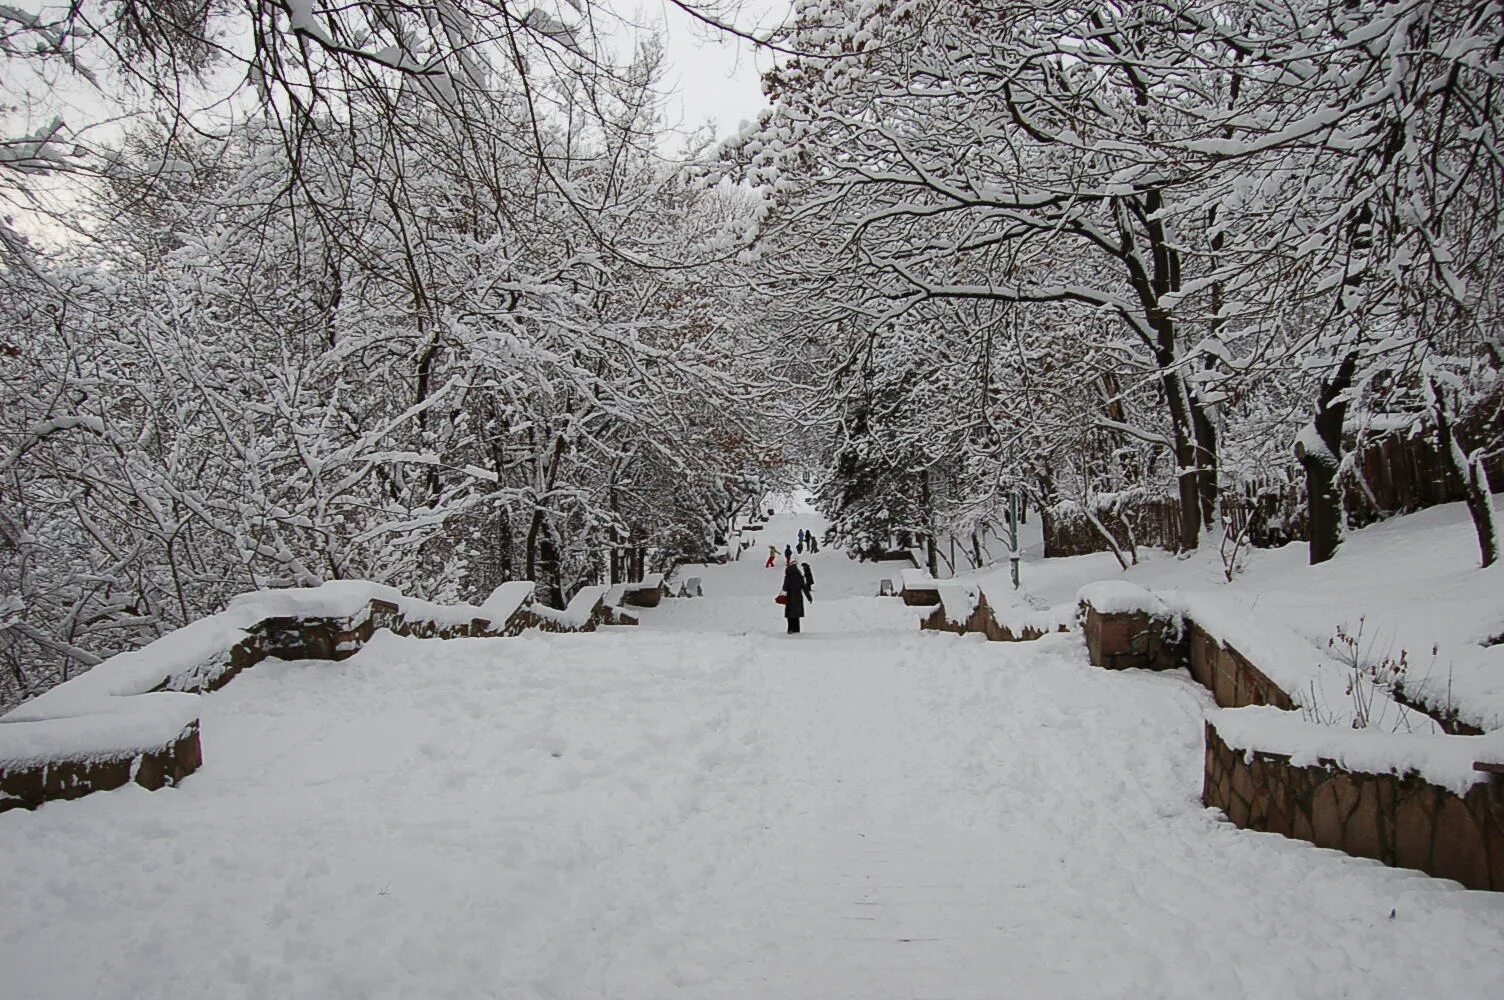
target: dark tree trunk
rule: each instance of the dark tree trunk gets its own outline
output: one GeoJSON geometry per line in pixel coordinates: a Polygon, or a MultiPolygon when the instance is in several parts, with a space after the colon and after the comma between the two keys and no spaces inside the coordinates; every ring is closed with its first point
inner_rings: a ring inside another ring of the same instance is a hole
{"type": "Polygon", "coordinates": [[[513,579],[513,541],[509,513],[504,507],[498,518],[498,554],[501,582],[507,582],[513,579]]]}
{"type": "Polygon", "coordinates": [[[1200,527],[1198,479],[1196,473],[1196,450],[1179,421],[1173,420],[1174,451],[1177,468],[1176,480],[1180,514],[1179,551],[1193,551],[1199,544],[1200,527]]]}
{"type": "Polygon", "coordinates": [[[546,589],[547,603],[554,607],[563,608],[565,603],[561,581],[561,569],[557,544],[549,532],[541,541],[539,547],[539,567],[546,589]]]}
{"type": "Polygon", "coordinates": [[[1216,523],[1218,502],[1217,451],[1216,429],[1200,402],[1193,396],[1189,402],[1195,441],[1196,463],[1196,479],[1202,528],[1210,530],[1216,523]]]}
{"type": "Polygon", "coordinates": [[[535,507],[525,542],[526,579],[536,584],[538,580],[537,570],[538,566],[538,538],[543,522],[543,509],[535,507]]]}
{"type": "Polygon", "coordinates": [[[938,555],[932,527],[933,517],[928,469],[921,474],[921,491],[920,502],[922,515],[926,528],[925,535],[926,559],[929,576],[933,579],[938,576],[938,555]]]}
{"type": "Polygon", "coordinates": [[[1307,447],[1298,440],[1296,444],[1296,454],[1306,474],[1309,520],[1309,557],[1312,566],[1331,559],[1340,545],[1342,534],[1342,502],[1337,480],[1342,450],[1342,433],[1348,402],[1345,395],[1351,384],[1356,370],[1357,354],[1348,353],[1331,380],[1323,380],[1312,424],[1320,447],[1307,447]]]}
{"type": "Polygon", "coordinates": [[[1433,412],[1436,425],[1437,445],[1442,459],[1457,475],[1463,486],[1464,498],[1475,528],[1480,550],[1481,565],[1484,569],[1498,561],[1499,539],[1493,512],[1490,485],[1481,458],[1469,459],[1456,432],[1455,425],[1448,414],[1441,388],[1433,382],[1431,387],[1433,412]]]}
{"type": "Polygon", "coordinates": [[[1161,193],[1153,188],[1144,194],[1141,206],[1129,201],[1129,212],[1142,220],[1151,260],[1152,274],[1143,268],[1134,250],[1135,235],[1124,222],[1120,228],[1126,249],[1124,258],[1149,331],[1143,333],[1156,360],[1160,385],[1170,414],[1180,514],[1179,549],[1186,552],[1198,547],[1202,523],[1200,493],[1201,467],[1206,464],[1215,483],[1215,444],[1212,440],[1210,453],[1204,456],[1195,433],[1192,401],[1180,373],[1174,316],[1160,304],[1165,296],[1180,290],[1178,251],[1171,245],[1158,215],[1162,205],[1161,193]]]}

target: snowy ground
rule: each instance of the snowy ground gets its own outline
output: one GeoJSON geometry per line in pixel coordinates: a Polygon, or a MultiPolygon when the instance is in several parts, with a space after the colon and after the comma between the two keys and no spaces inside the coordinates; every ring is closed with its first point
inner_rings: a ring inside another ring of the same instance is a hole
{"type": "MultiPolygon", "coordinates": [[[[378,640],[349,662],[262,664],[205,701],[205,767],[180,788],[153,793],[132,788],[0,817],[0,994],[8,998],[319,998],[702,998],[1323,997],[1504,997],[1504,898],[1272,836],[1238,831],[1199,806],[1203,693],[1184,677],[1091,670],[1074,635],[1015,645],[916,633],[913,612],[871,596],[885,570],[821,552],[809,634],[781,636],[776,575],[759,560],[699,571],[709,598],[647,610],[641,630],[497,640],[378,640]]],[[[773,538],[819,523],[809,514],[772,524],[773,538]]]]}

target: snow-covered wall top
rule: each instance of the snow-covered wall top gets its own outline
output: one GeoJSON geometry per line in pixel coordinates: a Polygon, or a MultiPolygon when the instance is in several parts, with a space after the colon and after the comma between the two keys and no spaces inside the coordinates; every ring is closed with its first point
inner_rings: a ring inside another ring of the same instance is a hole
{"type": "Polygon", "coordinates": [[[1163,600],[1146,588],[1130,582],[1121,580],[1105,580],[1084,585],[1077,593],[1077,602],[1088,604],[1101,614],[1126,614],[1147,613],[1158,617],[1170,615],[1170,611],[1163,600]]]}
{"type": "Polygon", "coordinates": [[[1154,593],[1141,586],[1119,579],[1091,583],[1079,589],[1078,600],[1105,614],[1148,614],[1192,624],[1215,642],[1236,651],[1313,717],[1330,726],[1352,728],[1357,725],[1382,731],[1411,731],[1421,734],[1442,734],[1442,730],[1431,718],[1398,704],[1388,690],[1334,657],[1330,650],[1318,649],[1290,629],[1279,624],[1253,620],[1237,595],[1199,592],[1191,594],[1170,590],[1154,593]]]}
{"type": "Polygon", "coordinates": [[[573,597],[566,608],[562,610],[536,606],[531,610],[541,618],[549,619],[569,628],[581,628],[588,624],[597,606],[601,604],[611,588],[605,585],[595,585],[581,588],[573,597]]]}
{"type": "MultiPolygon", "coordinates": [[[[533,583],[512,581],[497,588],[482,605],[441,605],[407,596],[391,587],[363,581],[334,581],[318,587],[255,592],[234,597],[225,611],[182,627],[141,649],[118,655],[0,717],[0,771],[34,769],[65,761],[107,761],[171,746],[192,733],[198,717],[199,696],[194,694],[275,649],[281,625],[273,625],[270,632],[256,632],[258,626],[281,619],[334,622],[343,631],[371,625],[374,601],[394,607],[404,623],[424,631],[469,634],[477,621],[485,632],[504,632],[512,622],[513,615],[533,599],[533,583]]],[[[564,611],[534,608],[569,630],[586,626],[605,589],[596,587],[584,589],[564,611]]],[[[356,647],[342,641],[337,650],[350,653],[356,647]]]]}
{"type": "Polygon", "coordinates": [[[937,583],[931,580],[927,586],[936,589],[947,620],[956,623],[963,623],[969,620],[977,608],[982,596],[981,587],[973,583],[937,583]]]}
{"type": "Polygon", "coordinates": [[[932,578],[926,571],[915,568],[906,568],[901,571],[900,576],[904,588],[912,590],[928,590],[935,589],[940,583],[932,578]]]}
{"type": "Polygon", "coordinates": [[[116,758],[174,742],[198,720],[199,699],[198,695],[170,692],[160,692],[137,697],[105,699],[95,706],[98,710],[88,715],[26,722],[0,721],[0,769],[35,766],[36,763],[116,758]]]}
{"type": "Polygon", "coordinates": [[[367,612],[373,599],[394,604],[404,616],[432,621],[441,625],[459,625],[478,618],[501,622],[532,594],[532,583],[505,583],[482,605],[441,605],[404,595],[395,588],[365,581],[332,581],[315,588],[295,588],[252,592],[234,597],[225,611],[186,625],[137,650],[122,653],[0,716],[3,723],[63,718],[112,710],[103,704],[105,700],[173,688],[175,680],[192,674],[199,666],[220,656],[246,637],[247,630],[270,617],[347,618],[367,612]]]}
{"type": "Polygon", "coordinates": [[[1223,741],[1232,748],[1290,756],[1292,765],[1307,766],[1329,761],[1351,772],[1405,774],[1413,771],[1426,780],[1461,795],[1490,774],[1474,770],[1474,761],[1504,762],[1504,729],[1481,736],[1455,736],[1345,728],[1309,722],[1298,713],[1270,707],[1244,707],[1212,710],[1207,717],[1223,741]]]}

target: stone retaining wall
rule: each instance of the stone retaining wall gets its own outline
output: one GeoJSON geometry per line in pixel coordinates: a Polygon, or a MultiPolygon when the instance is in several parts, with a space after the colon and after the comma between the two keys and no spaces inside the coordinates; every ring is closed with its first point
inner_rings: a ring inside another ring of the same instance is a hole
{"type": "MultiPolygon", "coordinates": [[[[1021,625],[1017,631],[997,621],[995,613],[988,603],[984,593],[979,591],[976,604],[971,613],[964,621],[957,621],[950,618],[944,605],[939,603],[920,623],[921,630],[945,631],[960,635],[969,634],[984,634],[989,641],[1034,641],[1049,633],[1053,630],[1032,625],[1021,625]]],[[[1067,631],[1064,625],[1058,627],[1058,631],[1067,631]]]]}
{"type": "Polygon", "coordinates": [[[1220,707],[1271,705],[1288,710],[1298,707],[1293,699],[1235,648],[1215,637],[1193,621],[1147,611],[1101,612],[1088,603],[1082,606],[1083,629],[1091,664],[1110,669],[1136,668],[1162,670],[1186,667],[1194,678],[1207,687],[1220,707]]]}
{"type": "Polygon", "coordinates": [[[936,585],[934,606],[919,623],[922,630],[951,632],[958,635],[981,634],[991,641],[1032,641],[1052,633],[1070,631],[1070,625],[1056,617],[1057,608],[1047,612],[1027,612],[1006,623],[1000,621],[981,587],[977,584],[946,581],[936,585]],[[967,609],[962,617],[961,608],[967,609]]]}
{"type": "MultiPolygon", "coordinates": [[[[1236,827],[1274,833],[1457,881],[1470,888],[1504,890],[1504,775],[1493,774],[1461,796],[1414,774],[1351,772],[1328,759],[1297,767],[1289,754],[1231,749],[1207,720],[1202,802],[1223,810],[1236,827]]],[[[1244,655],[1190,620],[1141,610],[1103,613],[1086,602],[1081,609],[1091,663],[1108,668],[1185,666],[1223,708],[1270,706],[1288,711],[1298,708],[1296,701],[1244,655]]]]}
{"type": "Polygon", "coordinates": [[[1093,605],[1085,604],[1082,612],[1083,629],[1091,664],[1109,669],[1140,669],[1165,670],[1181,666],[1184,660],[1182,631],[1179,620],[1142,611],[1111,613],[1100,612],[1093,605]]]}
{"type": "Polygon", "coordinates": [[[940,597],[938,589],[932,588],[914,588],[904,587],[898,592],[905,605],[913,607],[925,607],[940,604],[940,597]]]}
{"type": "Polygon", "coordinates": [[[174,786],[201,766],[202,756],[198,724],[196,720],[175,739],[155,748],[140,749],[120,754],[48,760],[32,766],[0,768],[0,813],[15,808],[34,809],[46,801],[75,799],[95,791],[113,790],[132,782],[150,790],[174,786]]]}
{"type": "Polygon", "coordinates": [[[1288,711],[1298,707],[1290,695],[1272,681],[1243,655],[1230,645],[1219,640],[1194,623],[1188,623],[1188,649],[1187,664],[1193,677],[1211,691],[1217,704],[1222,707],[1236,707],[1271,705],[1288,711]]]}
{"type": "Polygon", "coordinates": [[[1471,889],[1504,890],[1504,779],[1497,775],[1472,787],[1463,797],[1414,775],[1376,774],[1347,771],[1324,759],[1315,765],[1294,766],[1289,756],[1270,752],[1237,750],[1224,743],[1211,722],[1206,722],[1203,803],[1223,810],[1237,827],[1276,833],[1351,854],[1456,880],[1471,889]]]}
{"type": "Polygon", "coordinates": [[[652,578],[642,582],[626,584],[623,589],[623,603],[628,606],[642,608],[656,608],[664,597],[670,594],[665,578],[660,574],[655,574],[652,578]]]}

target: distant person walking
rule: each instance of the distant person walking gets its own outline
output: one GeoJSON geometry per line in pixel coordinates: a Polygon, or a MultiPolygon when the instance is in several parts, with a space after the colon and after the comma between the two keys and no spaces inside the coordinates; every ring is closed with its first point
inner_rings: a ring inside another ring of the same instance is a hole
{"type": "Polygon", "coordinates": [[[776,547],[770,544],[769,549],[769,555],[765,565],[766,568],[774,568],[776,564],[777,552],[776,547]]]}
{"type": "Polygon", "coordinates": [[[815,534],[806,531],[805,534],[809,549],[811,554],[818,552],[818,545],[815,534]]]}
{"type": "Polygon", "coordinates": [[[800,633],[800,619],[804,616],[806,599],[813,600],[809,587],[798,563],[790,559],[785,568],[782,595],[785,599],[784,612],[787,622],[787,630],[790,635],[800,633]]]}
{"type": "Polygon", "coordinates": [[[786,560],[791,561],[793,560],[794,554],[792,546],[786,545],[785,550],[785,554],[786,560]]]}

